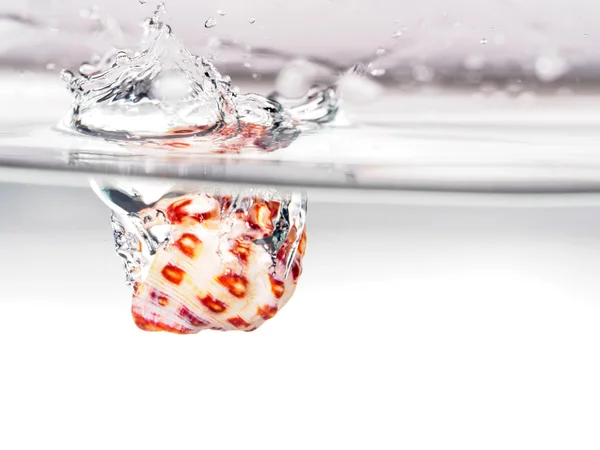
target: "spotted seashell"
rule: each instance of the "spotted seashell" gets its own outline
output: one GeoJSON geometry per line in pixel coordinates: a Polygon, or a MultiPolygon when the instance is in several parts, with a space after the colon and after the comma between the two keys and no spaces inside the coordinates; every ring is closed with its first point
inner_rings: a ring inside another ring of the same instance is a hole
{"type": "MultiPolygon", "coordinates": [[[[302,258],[305,252],[306,240],[303,220],[294,220],[288,208],[291,200],[275,195],[263,195],[247,192],[235,195],[223,195],[203,193],[186,194],[171,198],[163,198],[151,206],[140,210],[137,215],[147,236],[156,235],[158,230],[168,228],[165,240],[158,244],[144,266],[134,270],[133,318],[139,328],[149,331],[166,331],[183,334],[196,333],[204,329],[252,331],[274,316],[293,295],[302,270],[302,258]]],[[[129,220],[132,216],[116,216],[117,230],[120,222],[129,220]]],[[[141,242],[139,252],[143,251],[141,242]]]]}

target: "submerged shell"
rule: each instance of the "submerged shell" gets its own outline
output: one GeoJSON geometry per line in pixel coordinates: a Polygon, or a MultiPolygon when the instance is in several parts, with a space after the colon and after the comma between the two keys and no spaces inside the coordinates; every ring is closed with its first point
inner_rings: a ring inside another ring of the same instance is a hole
{"type": "MultiPolygon", "coordinates": [[[[132,314],[138,327],[150,331],[167,331],[184,334],[194,333],[207,329],[252,331],[276,314],[292,296],[302,269],[301,261],[305,251],[306,239],[303,221],[290,220],[289,199],[270,195],[245,194],[223,195],[196,193],[161,199],[150,207],[140,210],[136,217],[140,217],[146,237],[164,236],[164,240],[159,242],[145,267],[135,268],[132,314]]],[[[116,233],[121,222],[131,219],[130,215],[117,217],[116,233]]],[[[143,252],[142,241],[138,241],[139,253],[143,252]]]]}

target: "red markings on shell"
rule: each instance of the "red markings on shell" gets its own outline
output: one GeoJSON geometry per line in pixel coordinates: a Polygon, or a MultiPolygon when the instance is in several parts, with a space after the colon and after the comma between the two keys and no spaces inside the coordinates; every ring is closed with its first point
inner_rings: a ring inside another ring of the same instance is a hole
{"type": "Polygon", "coordinates": [[[167,296],[160,292],[153,289],[150,293],[150,299],[154,301],[161,306],[166,306],[169,304],[169,300],[167,296]]]}
{"type": "Polygon", "coordinates": [[[280,202],[272,201],[265,202],[258,198],[257,198],[255,204],[248,210],[248,223],[251,228],[259,230],[265,233],[271,233],[274,229],[274,220],[278,215],[281,208],[280,202]]]}
{"type": "Polygon", "coordinates": [[[192,199],[185,199],[174,202],[167,209],[167,216],[168,220],[172,223],[181,223],[184,218],[188,216],[188,214],[185,209],[188,206],[192,204],[192,199]]]}
{"type": "Polygon", "coordinates": [[[198,316],[188,308],[186,306],[182,306],[179,311],[179,316],[187,320],[192,326],[197,327],[205,326],[209,323],[198,316]]]}
{"type": "Polygon", "coordinates": [[[218,213],[214,208],[208,211],[198,212],[189,212],[188,207],[192,205],[193,200],[188,198],[177,201],[170,205],[167,209],[167,219],[173,224],[181,224],[186,219],[191,219],[199,223],[218,217],[218,213]]]}
{"type": "Polygon", "coordinates": [[[282,297],[285,292],[285,287],[284,282],[281,281],[276,279],[271,275],[269,275],[270,282],[271,286],[271,290],[274,296],[278,299],[282,297]]]}
{"type": "Polygon", "coordinates": [[[250,239],[239,238],[234,242],[231,252],[236,256],[244,263],[248,262],[250,256],[252,243],[250,239]]]}
{"type": "Polygon", "coordinates": [[[270,232],[273,230],[272,213],[270,208],[264,203],[260,203],[253,206],[250,211],[250,222],[253,226],[265,231],[270,232]]]}
{"type": "Polygon", "coordinates": [[[182,253],[191,258],[197,257],[201,250],[202,246],[202,242],[198,237],[193,234],[189,233],[184,233],[179,239],[175,244],[175,245],[182,253]]]}
{"type": "Polygon", "coordinates": [[[245,296],[247,291],[248,281],[246,277],[236,274],[231,273],[227,273],[217,277],[217,281],[222,285],[227,288],[229,292],[237,298],[241,298],[245,296]]]}
{"type": "Polygon", "coordinates": [[[251,325],[242,318],[238,316],[230,318],[226,320],[228,321],[228,322],[237,328],[245,328],[251,325]]]}
{"type": "Polygon", "coordinates": [[[295,259],[291,267],[291,272],[293,279],[294,283],[296,283],[302,272],[302,268],[299,259],[295,259]]]}
{"type": "Polygon", "coordinates": [[[172,264],[168,264],[162,269],[161,273],[164,278],[170,282],[177,285],[181,284],[185,275],[185,271],[178,267],[172,264]]]}
{"type": "Polygon", "coordinates": [[[204,297],[198,296],[199,301],[207,308],[212,311],[216,313],[222,313],[227,309],[227,305],[223,302],[214,298],[211,294],[206,294],[204,297]]]}
{"type": "Polygon", "coordinates": [[[257,313],[262,319],[267,320],[268,320],[274,317],[278,311],[278,307],[276,306],[269,305],[265,305],[257,308],[257,313]]]}
{"type": "Polygon", "coordinates": [[[154,315],[149,318],[144,317],[143,315],[132,309],[132,315],[136,326],[142,330],[147,331],[165,331],[178,334],[188,334],[196,332],[193,329],[181,326],[182,327],[176,327],[167,325],[160,321],[160,317],[154,316],[154,315]]]}
{"type": "Polygon", "coordinates": [[[305,256],[307,238],[306,235],[306,231],[303,231],[298,247],[298,252],[299,250],[300,255],[305,256]]]}

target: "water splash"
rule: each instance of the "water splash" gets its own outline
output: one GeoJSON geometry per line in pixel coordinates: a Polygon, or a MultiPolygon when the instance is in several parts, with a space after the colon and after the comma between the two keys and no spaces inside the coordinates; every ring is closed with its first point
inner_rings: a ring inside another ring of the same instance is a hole
{"type": "Polygon", "coordinates": [[[276,80],[276,91],[271,94],[269,98],[285,106],[296,120],[302,123],[309,122],[320,124],[332,122],[337,116],[340,106],[340,94],[337,84],[341,77],[330,68],[305,60],[297,59],[286,65],[280,72],[276,80]]]}
{"type": "Polygon", "coordinates": [[[191,54],[174,35],[169,26],[158,19],[164,8],[159,7],[152,18],[145,21],[145,32],[140,51],[122,51],[110,55],[96,64],[84,63],[77,76],[66,70],[62,75],[74,97],[69,125],[79,132],[110,139],[133,141],[178,140],[177,148],[193,147],[193,142],[181,142],[182,139],[208,137],[218,145],[216,150],[240,148],[249,145],[270,151],[289,145],[299,134],[298,123],[278,101],[254,94],[238,95],[232,90],[229,77],[222,76],[207,58],[191,54]]]}

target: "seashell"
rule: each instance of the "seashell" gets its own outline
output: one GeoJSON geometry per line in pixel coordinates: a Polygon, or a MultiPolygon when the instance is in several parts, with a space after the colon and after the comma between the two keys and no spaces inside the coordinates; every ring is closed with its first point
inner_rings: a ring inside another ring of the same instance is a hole
{"type": "Polygon", "coordinates": [[[150,206],[144,207],[133,213],[114,208],[113,221],[117,251],[122,257],[133,292],[132,314],[137,327],[147,331],[165,331],[182,334],[196,333],[205,329],[253,331],[277,313],[292,297],[302,270],[302,260],[306,246],[305,219],[306,199],[303,194],[281,195],[273,191],[249,191],[231,194],[196,192],[173,196],[169,193],[150,206]]]}

